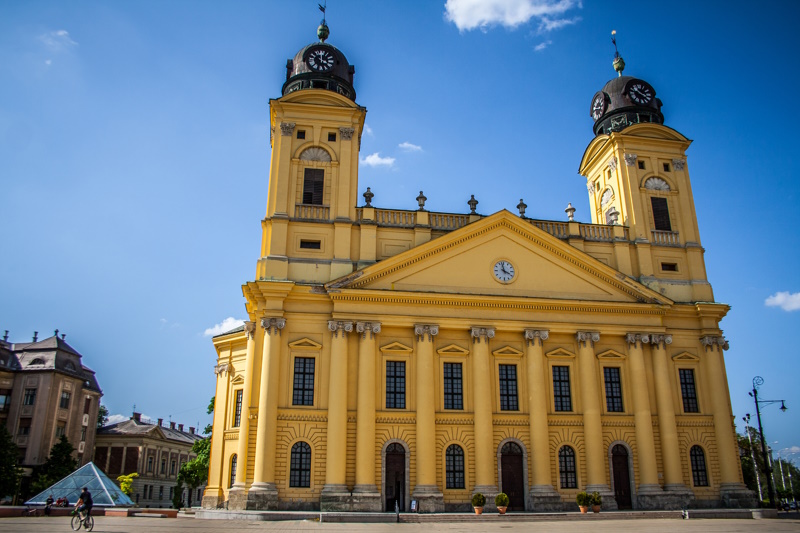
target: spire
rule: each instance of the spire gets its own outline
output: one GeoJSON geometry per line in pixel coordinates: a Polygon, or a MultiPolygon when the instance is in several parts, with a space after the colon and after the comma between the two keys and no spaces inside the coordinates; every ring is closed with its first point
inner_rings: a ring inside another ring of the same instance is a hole
{"type": "Polygon", "coordinates": [[[325,0],[323,4],[318,4],[319,9],[323,14],[323,18],[317,30],[317,35],[321,42],[325,42],[328,37],[330,33],[328,25],[326,23],[326,6],[327,0],[325,0]]]}
{"type": "Polygon", "coordinates": [[[616,40],[615,36],[616,34],[616,30],[612,30],[611,35],[612,35],[611,40],[614,45],[615,49],[615,53],[613,63],[613,67],[618,74],[620,77],[625,67],[625,63],[622,57],[618,52],[616,40]]]}

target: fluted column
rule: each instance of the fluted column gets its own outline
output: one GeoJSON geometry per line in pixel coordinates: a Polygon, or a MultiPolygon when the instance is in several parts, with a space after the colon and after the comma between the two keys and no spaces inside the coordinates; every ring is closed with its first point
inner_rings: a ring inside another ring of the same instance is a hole
{"type": "Polygon", "coordinates": [[[428,324],[418,324],[414,326],[416,341],[416,442],[416,481],[413,496],[418,502],[420,512],[444,512],[443,496],[436,483],[436,473],[435,412],[436,401],[435,392],[435,377],[437,373],[434,367],[433,344],[434,336],[438,334],[439,329],[438,325],[428,324]]]}
{"type": "Polygon", "coordinates": [[[537,511],[555,510],[559,506],[560,498],[552,483],[551,466],[551,456],[549,442],[547,383],[546,369],[543,348],[543,342],[549,338],[549,330],[524,329],[524,337],[526,345],[525,354],[527,373],[527,383],[531,445],[528,456],[532,461],[533,483],[530,489],[531,501],[530,509],[537,511]]]}
{"type": "Polygon", "coordinates": [[[271,503],[277,503],[277,490],[275,486],[275,475],[274,464],[276,440],[278,396],[280,365],[280,332],[285,327],[286,319],[278,317],[266,317],[261,320],[261,326],[264,332],[261,363],[261,374],[259,392],[258,416],[256,438],[256,451],[254,467],[254,479],[250,489],[249,499],[253,500],[253,492],[273,492],[273,495],[259,495],[260,503],[254,507],[261,508],[269,508],[271,503]]]}
{"type": "Polygon", "coordinates": [[[375,386],[376,362],[376,346],[375,335],[380,332],[382,325],[378,322],[356,322],[356,330],[359,337],[357,406],[356,449],[356,474],[354,492],[360,493],[359,510],[381,511],[380,498],[375,482],[375,433],[376,399],[375,386]]]}
{"type": "Polygon", "coordinates": [[[246,476],[248,460],[248,450],[251,395],[252,388],[255,378],[254,374],[255,356],[255,337],[256,323],[248,321],[244,325],[244,330],[247,337],[245,371],[238,439],[237,460],[237,468],[235,481],[232,491],[244,491],[246,483],[246,476]]]}
{"type": "MultiPolygon", "coordinates": [[[[475,462],[476,482],[475,491],[490,495],[497,493],[497,483],[495,477],[494,461],[496,460],[496,454],[493,448],[493,430],[492,415],[493,411],[492,384],[494,374],[491,364],[489,348],[489,340],[495,336],[495,328],[487,327],[471,327],[472,342],[472,368],[474,397],[473,401],[474,411],[475,462]]],[[[491,506],[491,500],[487,497],[487,505],[491,506]]]]}

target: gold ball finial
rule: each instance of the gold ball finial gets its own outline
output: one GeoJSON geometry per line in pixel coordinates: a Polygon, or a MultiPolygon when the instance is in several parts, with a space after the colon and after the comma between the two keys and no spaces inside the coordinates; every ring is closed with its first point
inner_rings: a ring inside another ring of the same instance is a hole
{"type": "Polygon", "coordinates": [[[613,45],[614,43],[615,51],[614,59],[612,64],[614,69],[620,77],[625,67],[625,63],[623,58],[619,53],[617,48],[616,37],[616,30],[612,30],[611,34],[612,36],[611,38],[613,45]]]}

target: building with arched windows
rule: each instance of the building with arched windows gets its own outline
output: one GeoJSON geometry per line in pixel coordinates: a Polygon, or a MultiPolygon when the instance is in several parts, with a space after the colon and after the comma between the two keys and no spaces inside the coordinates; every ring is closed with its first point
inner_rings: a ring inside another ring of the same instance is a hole
{"type": "Polygon", "coordinates": [[[342,52],[326,42],[327,26],[321,25],[318,41],[303,48],[289,62],[281,97],[270,101],[272,155],[262,240],[255,278],[242,286],[249,318],[244,326],[215,337],[217,385],[210,474],[202,506],[235,509],[410,510],[412,500],[422,512],[468,509],[474,492],[486,494],[489,507],[500,490],[509,496],[511,511],[572,508],[578,490],[600,491],[604,507],[644,509],[751,505],[755,502],[742,483],[723,357],[727,344],[718,325],[730,308],[715,301],[705,270],[685,152],[692,142],[665,124],[655,89],[642,79],[619,75],[606,84],[590,101],[595,133],[579,164],[586,180],[593,222],[535,220],[503,210],[490,215],[429,212],[421,193],[414,211],[373,207],[371,189],[358,185],[359,149],[366,111],[355,101],[354,71],[342,52]]]}

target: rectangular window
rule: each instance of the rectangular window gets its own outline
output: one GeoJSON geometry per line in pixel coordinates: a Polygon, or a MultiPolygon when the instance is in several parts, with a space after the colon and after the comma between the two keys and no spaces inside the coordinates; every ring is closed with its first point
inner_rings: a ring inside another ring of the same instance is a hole
{"type": "Polygon", "coordinates": [[[36,397],[36,389],[35,388],[31,389],[25,389],[24,394],[23,401],[23,405],[29,406],[30,405],[34,405],[36,397]]]}
{"type": "Polygon", "coordinates": [[[518,405],[517,384],[517,369],[516,365],[508,365],[500,364],[499,369],[500,409],[504,411],[515,411],[519,409],[518,405]]]}
{"type": "Polygon", "coordinates": [[[646,169],[645,168],[645,162],[643,161],[638,161],[638,168],[642,170],[646,169]]]}
{"type": "Polygon", "coordinates": [[[443,371],[444,409],[455,409],[459,410],[463,409],[462,376],[462,367],[461,363],[443,363],[443,371]]]}
{"type": "Polygon", "coordinates": [[[20,418],[19,423],[18,431],[18,435],[29,435],[31,426],[31,418],[20,418]]]}
{"type": "Polygon", "coordinates": [[[395,409],[405,409],[405,362],[401,361],[386,361],[386,408],[395,409]]]}
{"type": "Polygon", "coordinates": [[[677,263],[661,263],[661,267],[662,271],[669,272],[677,272],[678,268],[677,263]]]}
{"type": "Polygon", "coordinates": [[[161,474],[165,474],[166,472],[166,459],[162,459],[161,462],[161,474]]]}
{"type": "Polygon", "coordinates": [[[555,411],[566,412],[572,411],[569,371],[569,366],[553,366],[553,379],[554,405],[555,411]]]}
{"type": "Polygon", "coordinates": [[[620,369],[613,367],[604,367],[604,373],[607,409],[608,412],[623,412],[623,401],[621,388],[620,369]]]}
{"type": "Polygon", "coordinates": [[[159,500],[163,500],[164,491],[164,487],[162,486],[160,486],[159,491],[159,500]]]}
{"type": "Polygon", "coordinates": [[[301,139],[301,140],[306,138],[306,134],[305,130],[298,130],[297,133],[297,139],[301,139]]]}
{"type": "Polygon", "coordinates": [[[324,173],[323,169],[306,168],[304,171],[304,180],[302,204],[318,205],[322,205],[323,201],[324,173]]]}
{"type": "Polygon", "coordinates": [[[236,391],[235,402],[235,410],[233,423],[233,427],[239,427],[241,420],[242,402],[243,392],[241,389],[236,391]]]}
{"type": "Polygon", "coordinates": [[[81,434],[80,441],[83,442],[86,440],[86,428],[85,426],[81,428],[81,434]]]}
{"type": "Polygon", "coordinates": [[[311,249],[320,250],[321,248],[321,241],[301,240],[300,243],[300,248],[303,249],[311,249]]]}
{"type": "Polygon", "coordinates": [[[89,398],[87,397],[85,401],[84,410],[84,414],[89,414],[89,413],[91,406],[91,398],[89,398]]]}
{"type": "Polygon", "coordinates": [[[66,431],[65,423],[59,423],[56,427],[55,436],[56,438],[60,438],[61,436],[65,435],[66,431]]]}
{"type": "Polygon", "coordinates": [[[172,500],[174,496],[174,487],[170,487],[169,490],[169,499],[172,500]]]}
{"type": "Polygon", "coordinates": [[[176,464],[175,460],[172,460],[170,466],[170,475],[175,475],[176,468],[176,464]]]}
{"type": "Polygon", "coordinates": [[[70,393],[66,391],[62,391],[61,397],[60,400],[60,408],[64,409],[68,409],[70,403],[71,395],[70,393]]]}
{"type": "Polygon", "coordinates": [[[328,134],[328,141],[331,142],[335,142],[336,140],[336,133],[331,132],[329,133],[328,134]]]}
{"type": "Polygon", "coordinates": [[[0,389],[0,412],[4,412],[8,411],[10,407],[11,397],[11,389],[0,389]]]}
{"type": "Polygon", "coordinates": [[[312,406],[314,402],[314,384],[315,358],[310,358],[296,357],[294,363],[294,368],[293,405],[308,406],[312,406]]]}
{"type": "Polygon", "coordinates": [[[153,470],[153,461],[154,463],[153,457],[149,457],[148,459],[147,466],[147,470],[148,472],[152,472],[153,470]]]}
{"type": "Polygon", "coordinates": [[[662,197],[651,197],[651,202],[653,213],[654,224],[656,230],[665,231],[672,231],[671,227],[667,199],[662,197]]]}
{"type": "Polygon", "coordinates": [[[670,167],[669,163],[663,163],[663,169],[665,172],[669,172],[670,171],[670,167]]]}
{"type": "Polygon", "coordinates": [[[689,413],[695,413],[699,412],[695,383],[694,369],[679,369],[680,383],[684,409],[684,412],[689,413]]]}

